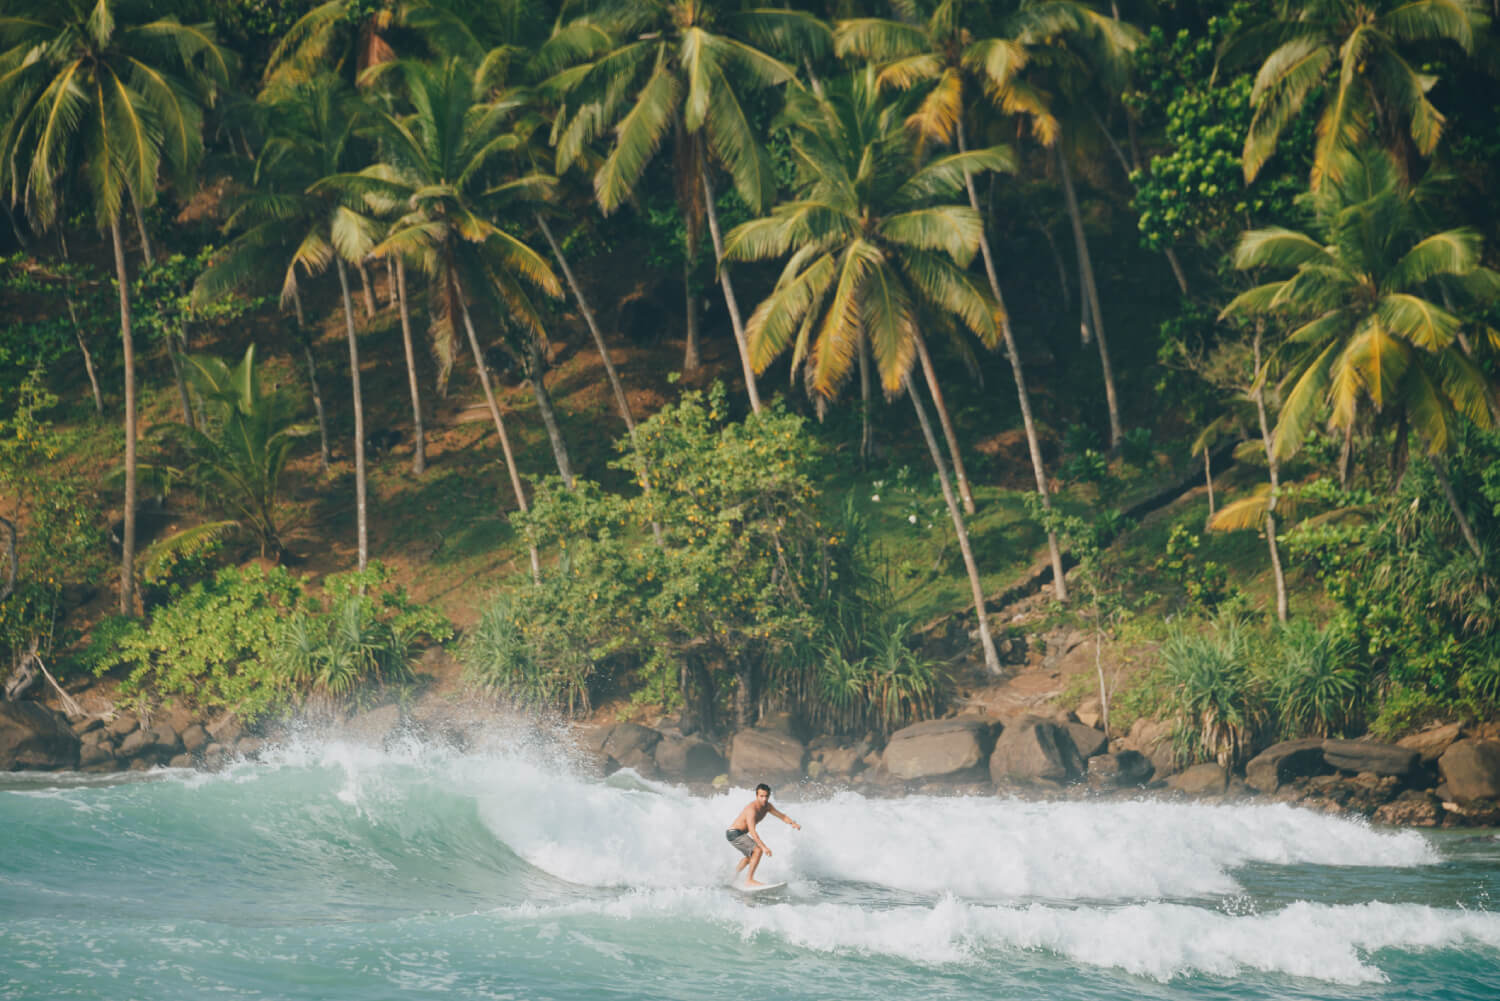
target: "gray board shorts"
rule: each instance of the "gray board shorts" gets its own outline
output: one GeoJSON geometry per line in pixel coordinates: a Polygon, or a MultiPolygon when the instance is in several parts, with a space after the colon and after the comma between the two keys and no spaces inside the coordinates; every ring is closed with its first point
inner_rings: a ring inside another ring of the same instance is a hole
{"type": "Polygon", "coordinates": [[[726,840],[737,849],[746,857],[751,856],[757,847],[755,842],[747,830],[742,830],[731,828],[725,831],[726,840]]]}

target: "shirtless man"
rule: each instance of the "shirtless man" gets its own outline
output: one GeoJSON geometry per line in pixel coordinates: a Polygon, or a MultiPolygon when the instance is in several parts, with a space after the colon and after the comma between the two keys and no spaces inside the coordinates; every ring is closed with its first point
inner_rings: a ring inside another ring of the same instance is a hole
{"type": "Polygon", "coordinates": [[[736,876],[748,865],[749,869],[745,883],[746,887],[756,887],[764,885],[755,879],[755,873],[762,856],[770,857],[772,853],[759,836],[756,825],[769,813],[800,831],[800,825],[770,804],[770,786],[763,783],[756,786],[756,799],[746,805],[726,831],[726,839],[744,856],[737,865],[735,872],[736,876]]]}

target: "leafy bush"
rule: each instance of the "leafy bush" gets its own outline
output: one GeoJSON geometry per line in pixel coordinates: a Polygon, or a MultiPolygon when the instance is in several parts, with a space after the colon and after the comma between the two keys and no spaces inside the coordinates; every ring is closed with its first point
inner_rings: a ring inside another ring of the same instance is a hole
{"type": "Polygon", "coordinates": [[[1199,554],[1203,538],[1178,523],[1172,527],[1164,547],[1163,555],[1155,561],[1154,568],[1181,588],[1191,609],[1201,613],[1211,613],[1230,596],[1232,589],[1229,584],[1227,568],[1215,561],[1203,559],[1199,554]]]}
{"type": "Polygon", "coordinates": [[[209,580],[192,585],[167,604],[155,610],[148,622],[116,622],[106,630],[115,639],[112,646],[93,645],[93,671],[101,675],[110,669],[123,668],[122,695],[141,706],[181,698],[204,709],[230,709],[247,720],[257,720],[292,697],[292,678],[271,654],[283,620],[298,613],[303,601],[303,586],[282,568],[226,567],[209,580]]]}
{"type": "Polygon", "coordinates": [[[413,603],[402,588],[392,586],[390,570],[376,561],[365,570],[329,576],[324,583],[324,601],[306,600],[277,630],[270,655],[289,680],[311,692],[345,697],[364,684],[402,681],[410,679],[412,646],[420,639],[438,643],[452,636],[452,625],[436,611],[413,603]]]}
{"type": "Polygon", "coordinates": [[[1266,716],[1261,681],[1254,669],[1253,635],[1247,626],[1235,619],[1219,620],[1206,632],[1175,625],[1160,649],[1164,673],[1174,689],[1179,750],[1196,759],[1214,759],[1227,768],[1237,766],[1253,753],[1256,735],[1266,716]]]}
{"type": "MultiPolygon", "coordinates": [[[[560,556],[537,587],[526,579],[486,610],[484,623],[461,653],[471,680],[529,703],[546,702],[571,712],[591,704],[598,687],[624,670],[631,673],[635,687],[670,704],[685,702],[708,725],[733,701],[737,714],[785,696],[781,681],[798,673],[787,664],[820,642],[822,623],[837,617],[835,605],[854,602],[861,579],[848,523],[825,515],[813,480],[822,452],[800,418],[776,407],[738,423],[729,420],[724,388],[718,384],[708,393],[690,392],[640,425],[634,440],[621,439],[616,467],[650,482],[650,492],[615,494],[581,479],[571,491],[551,481],[540,490],[530,513],[514,519],[529,541],[560,556]],[[652,532],[653,522],[663,530],[659,542],[652,532]]],[[[812,692],[806,677],[788,688],[812,692]]]]}
{"type": "Polygon", "coordinates": [[[1354,662],[1358,650],[1343,623],[1334,622],[1320,629],[1307,621],[1296,621],[1282,628],[1264,670],[1281,735],[1288,738],[1314,735],[1325,737],[1345,734],[1360,719],[1364,678],[1354,662]]]}

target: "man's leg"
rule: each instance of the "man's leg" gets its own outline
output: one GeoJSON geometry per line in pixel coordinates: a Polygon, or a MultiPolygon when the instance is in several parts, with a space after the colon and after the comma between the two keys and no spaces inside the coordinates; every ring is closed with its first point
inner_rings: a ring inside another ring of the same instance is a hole
{"type": "Polygon", "coordinates": [[[762,850],[757,846],[748,860],[749,868],[746,879],[746,886],[758,886],[763,885],[755,879],[755,873],[763,854],[762,850]]]}
{"type": "Polygon", "coordinates": [[[750,857],[745,855],[738,863],[735,870],[735,874],[736,876],[743,871],[750,861],[750,857]]]}

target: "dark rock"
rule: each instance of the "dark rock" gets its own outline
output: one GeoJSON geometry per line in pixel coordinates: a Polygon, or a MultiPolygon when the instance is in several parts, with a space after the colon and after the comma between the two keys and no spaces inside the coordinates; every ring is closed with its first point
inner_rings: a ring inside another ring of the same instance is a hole
{"type": "Polygon", "coordinates": [[[1121,788],[1141,786],[1150,781],[1154,773],[1153,765],[1145,755],[1133,750],[1125,750],[1117,753],[1097,755],[1087,759],[1087,779],[1090,785],[1099,788],[1121,788]]]}
{"type": "Polygon", "coordinates": [[[1492,827],[1500,826],[1500,801],[1492,799],[1476,799],[1460,802],[1443,801],[1442,805],[1444,810],[1443,826],[1492,827]]]}
{"type": "Polygon", "coordinates": [[[230,756],[230,751],[226,746],[218,743],[210,743],[203,750],[201,757],[203,767],[212,770],[220,769],[226,764],[230,756]]]}
{"type": "Polygon", "coordinates": [[[717,776],[728,771],[727,762],[719,750],[707,741],[694,737],[665,738],[656,743],[654,759],[657,768],[665,777],[692,782],[710,782],[717,776]]]}
{"type": "Polygon", "coordinates": [[[1107,747],[1107,737],[1103,732],[1093,727],[1075,721],[1063,724],[1073,742],[1080,757],[1086,760],[1096,755],[1104,753],[1107,747]]]}
{"type": "Polygon", "coordinates": [[[810,736],[807,726],[800,718],[789,712],[782,711],[766,714],[755,725],[755,729],[783,734],[792,737],[804,745],[810,736]]]}
{"type": "Polygon", "coordinates": [[[196,754],[202,751],[212,741],[206,730],[201,724],[193,724],[183,731],[181,737],[184,750],[190,754],[196,754]]]}
{"type": "Polygon", "coordinates": [[[116,742],[106,729],[101,727],[83,734],[81,740],[83,746],[98,745],[112,748],[116,742]]]}
{"type": "Polygon", "coordinates": [[[1460,804],[1475,800],[1500,799],[1500,742],[1489,740],[1462,739],[1455,742],[1439,758],[1439,769],[1452,799],[1460,804]]]}
{"type": "Polygon", "coordinates": [[[604,755],[620,767],[627,767],[646,777],[654,777],[657,771],[654,750],[662,738],[660,733],[654,729],[630,722],[622,722],[614,725],[603,736],[600,748],[604,755]]]}
{"type": "Polygon", "coordinates": [[[75,720],[70,717],[69,721],[75,732],[80,737],[103,730],[105,725],[103,720],[96,716],[84,716],[75,720]]]}
{"type": "Polygon", "coordinates": [[[1166,787],[1190,796],[1223,796],[1228,788],[1229,774],[1224,767],[1214,762],[1195,764],[1166,779],[1166,787]]]}
{"type": "Polygon", "coordinates": [[[906,781],[938,779],[961,781],[982,776],[987,758],[993,746],[997,722],[976,717],[959,717],[950,719],[919,722],[893,733],[885,750],[883,760],[885,768],[892,776],[906,781]]]}
{"type": "Polygon", "coordinates": [[[1415,750],[1420,754],[1424,764],[1434,765],[1451,745],[1464,736],[1462,726],[1456,722],[1431,728],[1402,738],[1396,743],[1399,747],[1415,750]]]}
{"type": "Polygon", "coordinates": [[[192,768],[194,764],[194,759],[192,755],[184,753],[173,756],[167,763],[169,768],[192,768]]]}
{"type": "Polygon", "coordinates": [[[825,751],[822,758],[823,771],[832,778],[847,778],[866,768],[863,757],[870,752],[860,745],[853,746],[832,748],[825,751]]]}
{"type": "Polygon", "coordinates": [[[1330,767],[1343,771],[1405,778],[1414,774],[1420,766],[1420,753],[1415,750],[1373,741],[1328,739],[1323,742],[1323,758],[1330,767]]]}
{"type": "Polygon", "coordinates": [[[126,736],[134,732],[140,726],[139,719],[132,713],[123,713],[118,715],[106,725],[107,732],[112,736],[118,738],[126,736]]]}
{"type": "Polygon", "coordinates": [[[1323,741],[1320,737],[1277,743],[1246,763],[1245,780],[1253,788],[1265,794],[1274,793],[1283,785],[1296,778],[1318,775],[1328,771],[1323,754],[1323,741]]]}
{"type": "Polygon", "coordinates": [[[803,777],[806,753],[804,743],[789,734],[772,730],[754,728],[739,731],[734,735],[731,746],[729,775],[732,781],[743,784],[756,784],[764,782],[773,786],[799,781],[803,777]]]}
{"type": "Polygon", "coordinates": [[[213,741],[231,748],[244,734],[244,725],[237,715],[231,713],[227,713],[217,719],[208,723],[205,728],[213,741]]]}
{"type": "Polygon", "coordinates": [[[242,737],[235,743],[235,750],[238,755],[245,758],[255,758],[260,754],[265,746],[265,741],[255,737],[242,737]]]}
{"type": "Polygon", "coordinates": [[[990,774],[997,786],[1016,781],[1033,783],[1040,782],[1065,783],[1075,781],[1083,774],[1084,765],[1067,731],[1056,724],[1036,717],[1023,717],[1006,725],[996,742],[990,761],[990,774]]]}
{"type": "Polygon", "coordinates": [[[104,763],[113,763],[115,759],[114,753],[107,744],[95,742],[83,744],[80,750],[78,765],[80,769],[91,770],[104,763]]]}
{"type": "Polygon", "coordinates": [[[135,758],[141,755],[152,742],[152,736],[150,731],[145,729],[137,729],[126,736],[121,742],[118,748],[118,756],[125,758],[135,758]]]}
{"type": "MultiPolygon", "coordinates": [[[[393,703],[357,712],[337,726],[339,736],[357,742],[375,746],[384,746],[385,741],[398,731],[402,722],[402,714],[400,705],[393,703]]],[[[204,730],[205,744],[213,738],[204,730]]],[[[184,733],[184,742],[186,745],[186,733],[184,733]]]]}

